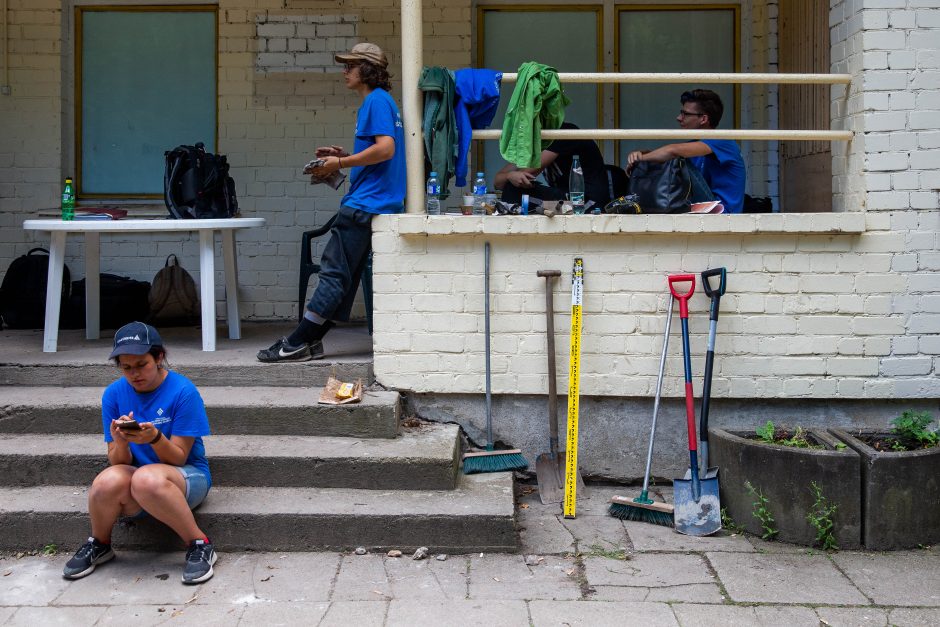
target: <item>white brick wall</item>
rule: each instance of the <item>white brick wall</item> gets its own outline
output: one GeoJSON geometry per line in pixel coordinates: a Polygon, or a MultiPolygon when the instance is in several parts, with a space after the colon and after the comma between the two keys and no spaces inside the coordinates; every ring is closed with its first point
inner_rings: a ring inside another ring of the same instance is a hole
{"type": "MultiPolygon", "coordinates": [[[[935,243],[940,232],[940,210],[910,218],[911,211],[886,214],[891,232],[856,220],[860,232],[828,215],[740,217],[742,234],[703,234],[702,229],[716,217],[582,218],[463,218],[381,217],[375,223],[375,367],[378,380],[385,385],[417,392],[478,393],[483,389],[483,242],[492,241],[491,285],[493,393],[501,394],[544,394],[546,370],[544,280],[536,276],[537,269],[561,269],[554,293],[559,389],[565,389],[569,338],[571,263],[577,253],[585,259],[585,285],[581,391],[584,395],[648,395],[655,384],[667,300],[665,275],[722,266],[728,269],[728,291],[721,304],[714,393],[747,398],[783,397],[831,398],[849,395],[861,398],[940,396],[940,381],[935,370],[940,329],[940,286],[934,273],[925,273],[910,246],[911,236],[923,235],[935,243]]],[[[693,368],[701,373],[708,326],[707,301],[699,287],[690,304],[693,368]]],[[[674,339],[665,387],[667,396],[683,395],[680,343],[674,339]]]]}
{"type": "MultiPolygon", "coordinates": [[[[542,393],[544,384],[543,283],[533,272],[551,263],[567,275],[556,287],[556,329],[566,333],[567,283],[572,256],[582,253],[587,265],[584,383],[585,394],[651,394],[665,300],[661,280],[666,272],[725,265],[731,273],[730,291],[723,302],[716,394],[744,396],[867,397],[937,396],[940,237],[938,199],[940,156],[940,5],[922,0],[830,0],[833,69],[855,75],[851,86],[832,88],[832,127],[856,131],[852,143],[833,143],[834,207],[841,212],[865,211],[865,233],[833,233],[834,215],[814,215],[812,230],[790,215],[706,219],[694,234],[678,228],[673,218],[637,219],[635,233],[611,233],[613,221],[589,218],[563,228],[560,221],[495,219],[490,225],[494,247],[494,384],[499,391],[542,393]]],[[[336,209],[340,193],[307,184],[298,171],[318,144],[350,144],[358,98],[343,87],[328,58],[312,57],[361,40],[375,41],[389,53],[396,97],[400,94],[400,8],[379,0],[354,0],[339,7],[324,0],[220,0],[219,16],[219,147],[230,158],[244,214],[267,218],[267,228],[239,235],[241,296],[247,320],[294,317],[300,231],[324,222],[336,209]],[[280,68],[265,54],[283,54],[288,63],[280,68]]],[[[469,223],[421,225],[383,218],[376,236],[376,370],[384,384],[415,390],[479,392],[482,388],[482,240],[469,223]],[[467,235],[447,234],[455,227],[467,235]]],[[[14,257],[46,239],[22,231],[20,222],[40,207],[54,207],[63,176],[73,171],[71,79],[71,18],[58,0],[9,0],[12,95],[0,98],[0,273],[14,257]]],[[[169,252],[181,253],[185,266],[196,268],[196,243],[192,238],[123,236],[102,239],[102,269],[150,280],[169,252]]],[[[425,60],[453,68],[467,67],[471,58],[471,3],[447,0],[425,2],[425,60]]],[[[776,70],[776,0],[741,3],[745,71],[776,70]]],[[[746,144],[751,194],[777,196],[776,149],[771,142],[746,144]]],[[[776,124],[776,89],[744,86],[743,126],[758,128],[776,124]]],[[[696,297],[692,329],[698,369],[704,340],[703,299],[696,297]]],[[[82,276],[81,243],[72,243],[66,253],[76,279],[82,276]]],[[[668,390],[677,393],[682,372],[672,366],[668,390]]],[[[566,347],[559,337],[559,370],[565,370],[566,347]]]]}

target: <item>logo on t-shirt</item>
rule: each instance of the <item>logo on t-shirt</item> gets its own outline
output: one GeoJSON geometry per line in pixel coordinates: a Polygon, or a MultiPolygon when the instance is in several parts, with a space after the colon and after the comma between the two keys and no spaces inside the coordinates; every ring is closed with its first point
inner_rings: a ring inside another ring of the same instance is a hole
{"type": "Polygon", "coordinates": [[[162,416],[164,412],[163,408],[159,408],[156,413],[157,413],[158,416],[162,416]]]}

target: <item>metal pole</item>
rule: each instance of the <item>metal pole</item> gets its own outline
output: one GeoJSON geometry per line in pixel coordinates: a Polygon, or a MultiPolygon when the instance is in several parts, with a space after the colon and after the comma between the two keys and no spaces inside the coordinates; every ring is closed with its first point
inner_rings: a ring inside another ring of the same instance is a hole
{"type": "Polygon", "coordinates": [[[402,99],[407,180],[405,209],[407,213],[425,213],[424,170],[424,158],[422,128],[422,112],[421,93],[418,88],[418,84],[423,63],[423,20],[421,0],[401,0],[402,47],[402,99]]]}
{"type": "MultiPolygon", "coordinates": [[[[626,83],[641,84],[664,83],[763,84],[849,84],[852,78],[851,74],[789,74],[767,73],[558,73],[559,80],[568,83],[626,83]]],[[[502,82],[516,82],[518,73],[503,73],[502,82]]]]}
{"type": "MultiPolygon", "coordinates": [[[[696,130],[672,129],[573,129],[569,130],[541,130],[542,139],[656,139],[693,140],[714,139],[813,141],[850,141],[853,136],[852,131],[826,130],[809,131],[803,130],[760,130],[738,129],[700,129],[696,130]]],[[[476,140],[495,140],[500,138],[502,131],[498,129],[472,131],[472,138],[476,140]]]]}

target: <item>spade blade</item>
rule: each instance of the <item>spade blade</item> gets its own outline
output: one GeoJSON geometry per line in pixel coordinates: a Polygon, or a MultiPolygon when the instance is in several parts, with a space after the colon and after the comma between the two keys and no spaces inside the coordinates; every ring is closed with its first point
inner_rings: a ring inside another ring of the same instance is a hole
{"type": "Polygon", "coordinates": [[[693,536],[705,536],[713,534],[721,529],[719,488],[717,476],[711,478],[707,476],[699,481],[700,493],[698,500],[694,498],[691,480],[681,479],[674,479],[675,530],[680,533],[693,536]]]}

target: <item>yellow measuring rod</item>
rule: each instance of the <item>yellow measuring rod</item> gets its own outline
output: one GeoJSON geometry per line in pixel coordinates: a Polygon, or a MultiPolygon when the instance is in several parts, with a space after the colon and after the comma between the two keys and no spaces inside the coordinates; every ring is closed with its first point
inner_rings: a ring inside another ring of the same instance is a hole
{"type": "Polygon", "coordinates": [[[571,320],[567,422],[565,481],[563,512],[564,518],[576,518],[576,509],[578,464],[578,431],[579,389],[581,349],[583,283],[583,258],[575,258],[572,277],[572,305],[571,320]]]}

